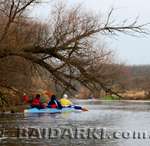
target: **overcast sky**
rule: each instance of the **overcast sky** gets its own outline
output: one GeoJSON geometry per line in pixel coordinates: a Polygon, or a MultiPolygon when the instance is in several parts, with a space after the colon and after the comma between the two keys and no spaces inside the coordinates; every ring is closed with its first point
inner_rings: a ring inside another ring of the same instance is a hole
{"type": "MultiPolygon", "coordinates": [[[[97,13],[103,13],[107,12],[110,8],[114,7],[116,9],[114,13],[114,17],[117,21],[122,20],[128,18],[132,20],[138,16],[140,17],[139,22],[144,23],[150,22],[150,0],[67,0],[69,4],[73,5],[76,4],[81,3],[83,7],[85,7],[88,11],[88,9],[93,11],[97,13]]],[[[150,64],[150,35],[146,37],[132,37],[121,34],[117,37],[114,38],[116,39],[110,38],[108,39],[108,43],[110,48],[114,49],[117,53],[118,57],[127,64],[150,64]]],[[[40,6],[34,9],[33,16],[41,19],[44,20],[46,19],[50,11],[50,4],[46,3],[48,4],[43,4],[40,6]]],[[[149,29],[150,31],[150,27],[149,25],[149,29]]]]}

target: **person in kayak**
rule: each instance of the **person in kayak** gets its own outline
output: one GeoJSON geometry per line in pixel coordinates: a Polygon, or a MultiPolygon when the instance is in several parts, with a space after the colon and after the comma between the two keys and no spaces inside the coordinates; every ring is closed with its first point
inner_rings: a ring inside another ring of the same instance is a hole
{"type": "Polygon", "coordinates": [[[77,110],[88,111],[87,109],[80,106],[75,105],[68,99],[68,95],[66,94],[64,94],[62,98],[60,100],[61,105],[65,108],[65,107],[77,109],[77,110]]]}
{"type": "Polygon", "coordinates": [[[58,101],[56,96],[54,95],[52,95],[50,101],[48,102],[48,106],[46,107],[51,108],[63,109],[62,108],[62,106],[60,102],[58,101]]]}
{"type": "Polygon", "coordinates": [[[33,108],[44,109],[46,107],[41,103],[40,98],[41,98],[40,94],[37,94],[35,98],[32,100],[31,107],[33,108]]]}
{"type": "Polygon", "coordinates": [[[25,92],[22,97],[23,104],[28,104],[30,100],[29,101],[29,97],[28,94],[27,96],[25,92]]]}
{"type": "Polygon", "coordinates": [[[73,103],[68,99],[68,95],[66,94],[64,94],[62,98],[61,97],[60,102],[63,107],[67,107],[73,105],[73,103]]]}

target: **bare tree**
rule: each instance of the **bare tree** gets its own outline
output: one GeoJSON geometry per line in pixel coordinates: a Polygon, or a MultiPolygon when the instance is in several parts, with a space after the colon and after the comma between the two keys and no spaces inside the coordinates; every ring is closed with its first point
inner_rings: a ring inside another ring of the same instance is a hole
{"type": "Polygon", "coordinates": [[[52,12],[50,16],[50,21],[46,24],[39,24],[36,22],[29,20],[24,13],[27,8],[32,4],[38,2],[35,0],[25,0],[27,1],[19,0],[3,0],[0,4],[1,17],[5,19],[4,23],[0,24],[2,26],[0,32],[0,59],[5,59],[13,57],[20,57],[37,67],[37,69],[41,68],[46,71],[50,73],[52,79],[55,81],[65,89],[70,90],[77,90],[74,84],[76,80],[77,81],[91,90],[98,90],[102,89],[108,92],[117,94],[110,88],[113,82],[119,69],[116,64],[114,64],[112,56],[112,52],[102,47],[98,47],[96,44],[98,41],[100,35],[111,35],[116,34],[119,32],[131,34],[145,34],[146,32],[143,25],[138,24],[137,20],[133,21],[134,22],[123,21],[123,23],[118,25],[117,23],[111,21],[112,17],[113,9],[109,12],[105,20],[101,21],[98,16],[93,15],[89,13],[84,12],[81,7],[73,7],[69,8],[64,5],[57,5],[52,12]]]}

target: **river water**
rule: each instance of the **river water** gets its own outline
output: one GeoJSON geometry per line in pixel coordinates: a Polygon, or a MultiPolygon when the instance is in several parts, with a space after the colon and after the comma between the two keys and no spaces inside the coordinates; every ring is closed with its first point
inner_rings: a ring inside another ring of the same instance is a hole
{"type": "Polygon", "coordinates": [[[0,146],[49,146],[105,146],[150,146],[150,102],[138,101],[106,101],[90,100],[86,101],[82,100],[77,100],[73,102],[79,104],[88,108],[90,110],[87,112],[78,112],[55,114],[23,114],[19,113],[15,114],[0,114],[0,146]],[[11,131],[18,131],[17,135],[13,135],[11,131]],[[43,132],[46,132],[44,136],[39,135],[43,132]],[[50,129],[52,134],[50,136],[50,129]],[[26,132],[26,134],[23,133],[26,132]]]}

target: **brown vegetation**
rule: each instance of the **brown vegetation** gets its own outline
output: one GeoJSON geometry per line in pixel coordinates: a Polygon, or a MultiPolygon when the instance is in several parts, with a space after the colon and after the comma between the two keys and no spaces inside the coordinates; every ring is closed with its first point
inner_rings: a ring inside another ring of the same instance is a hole
{"type": "Polygon", "coordinates": [[[22,92],[22,90],[32,88],[31,77],[36,74],[37,70],[43,77],[53,81],[59,89],[64,89],[63,91],[77,90],[76,83],[79,83],[92,91],[98,91],[103,90],[110,93],[117,94],[111,87],[114,84],[118,77],[118,72],[120,72],[120,66],[114,64],[112,52],[104,47],[102,47],[103,43],[98,41],[101,34],[102,35],[113,35],[118,32],[129,33],[145,33],[143,26],[138,24],[137,20],[132,22],[124,21],[118,25],[111,19],[112,17],[113,9],[110,11],[105,19],[100,18],[87,12],[82,11],[81,7],[73,7],[69,8],[63,4],[57,5],[52,12],[49,22],[45,24],[33,21],[27,17],[26,10],[33,4],[39,3],[37,0],[1,0],[0,5],[0,19],[2,20],[0,23],[0,74],[0,86],[10,87],[14,86],[22,92]],[[100,45],[95,45],[99,43],[100,45]]]}

